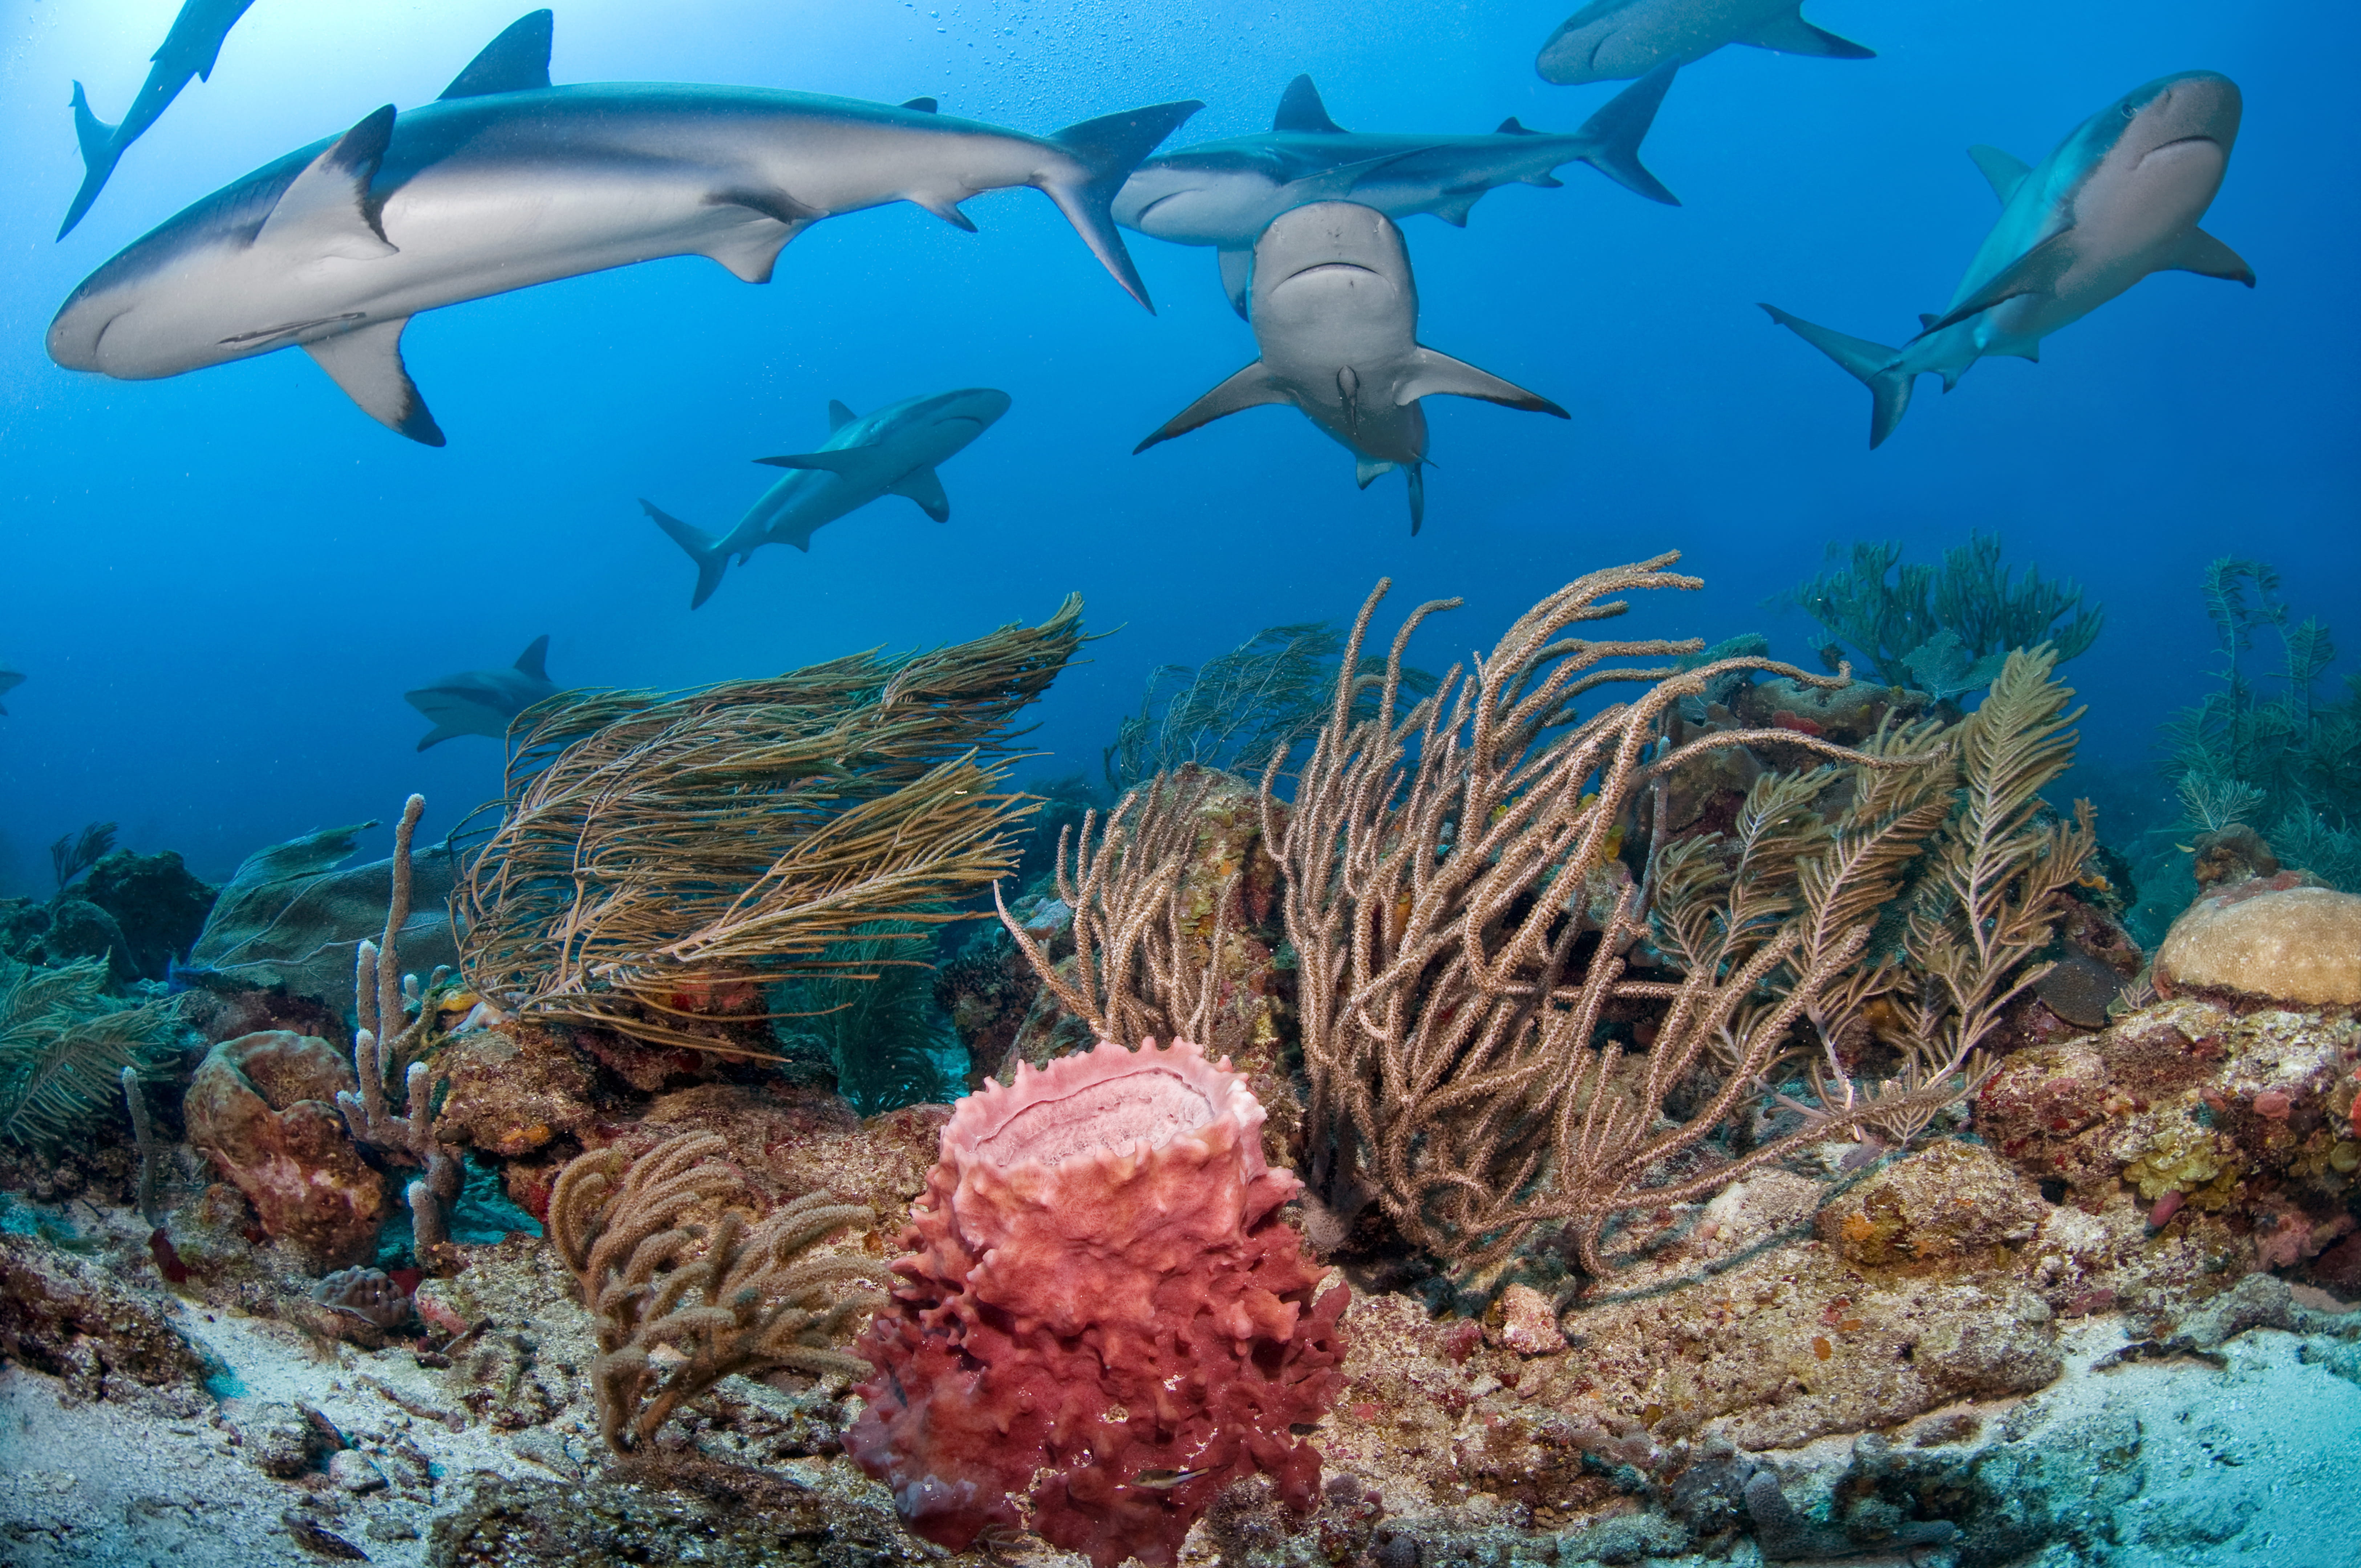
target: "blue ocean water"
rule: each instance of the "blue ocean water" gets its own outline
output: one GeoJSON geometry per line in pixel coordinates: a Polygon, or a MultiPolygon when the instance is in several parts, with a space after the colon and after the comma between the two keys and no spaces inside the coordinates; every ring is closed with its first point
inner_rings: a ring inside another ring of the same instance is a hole
{"type": "MultiPolygon", "coordinates": [[[[251,850],[313,827],[389,816],[412,789],[431,800],[430,833],[498,791],[500,744],[476,737],[414,752],[425,724],[401,695],[452,671],[504,664],[544,631],[557,684],[670,687],[781,669],[854,650],[958,641],[1083,593],[1097,641],[1038,710],[1039,772],[1089,770],[1154,666],[1201,662],[1272,623],[1347,616],[1380,575],[1402,601],[1465,596],[1422,652],[1438,668],[1578,572],[1679,547],[1707,590],[1635,608],[1633,630],[1717,639],[1755,629],[1808,664],[1817,628],[1763,600],[1813,573],[1828,542],[1894,537],[1926,560],[1980,528],[2107,606],[2106,632],[2067,673],[2090,704],[2085,746],[2132,782],[2109,798],[2158,797],[2156,726],[2205,688],[2213,647],[2196,587],[2204,562],[2232,553],[2277,565],[2290,605],[2361,644],[2352,170],[2361,159],[2349,82],[2361,19],[2326,5],[1817,0],[1812,20],[1878,50],[1862,62],[1726,49],[1679,73],[1642,155],[1685,205],[1651,205],[1576,164],[1559,191],[1511,186],[1482,199],[1466,230],[1407,218],[1427,343],[1555,400],[1570,422],[1436,398],[1425,529],[1411,536],[1398,478],[1355,491],[1350,457],[1289,410],[1256,410],[1135,458],[1137,441],[1255,353],[1205,252],[1126,236],[1159,312],[1129,301],[1037,192],[978,197],[972,236],[906,204],[829,220],[794,242],[763,288],[692,257],[587,276],[421,315],[404,354],[450,444],[428,450],[380,429],[292,350],[156,382],[116,382],[51,365],[42,335],[60,302],[105,258],[191,202],[385,104],[424,104],[522,7],[520,0],[259,0],[61,244],[51,237],[82,175],[66,98],[74,79],[109,117],[129,101],[180,0],[6,0],[0,39],[0,664],[26,673],[0,721],[0,894],[47,890],[46,843],[96,818],[217,880],[251,850]],[[2193,67],[2226,72],[2245,91],[2244,129],[2205,226],[2254,265],[2257,289],[2175,272],[2150,278],[2047,344],[2041,363],[1984,361],[1946,399],[1927,380],[1900,432],[1872,453],[1863,389],[1754,308],[1765,300],[1843,332],[1895,344],[1946,302],[1995,210],[1965,148],[1987,142],[2036,160],[2081,120],[2142,81],[2193,67]],[[749,459],[819,445],[831,398],[856,411],[964,385],[1005,389],[1012,411],[943,469],[949,523],[894,498],[821,530],[807,554],[768,548],[692,613],[692,565],[641,512],[638,498],[719,532],[778,475],[749,459]]],[[[1341,125],[1365,130],[1571,129],[1618,89],[1543,82],[1532,56],[1571,0],[1078,4],[835,0],[574,0],[556,8],[555,80],[714,82],[942,103],[944,111],[1032,132],[1181,96],[1208,105],[1167,147],[1264,129],[1289,79],[1309,71],[1341,125]]]]}

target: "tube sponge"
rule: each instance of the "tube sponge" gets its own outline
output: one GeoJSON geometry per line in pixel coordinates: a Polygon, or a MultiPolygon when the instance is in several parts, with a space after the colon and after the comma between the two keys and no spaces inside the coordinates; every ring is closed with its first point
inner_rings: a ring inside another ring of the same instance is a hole
{"type": "Polygon", "coordinates": [[[940,1154],[906,1233],[893,1299],[856,1347],[877,1370],[859,1389],[867,1406],[846,1436],[847,1453],[890,1489],[913,1532],[952,1550],[1023,1527],[1106,1568],[1135,1555],[1148,1568],[1166,1568],[1203,1508],[1232,1482],[1260,1473],[1272,1475],[1278,1496],[1301,1513],[1316,1503],[1320,1456],[1289,1430],[1321,1419],[1341,1387],[1343,1286],[1313,1297],[1321,1275],[1278,1210],[1301,1188],[1293,1174],[1267,1167],[1259,1136],[1265,1113],[1241,1076],[1180,1040],[1132,1051],[1108,1042],[961,1100],[941,1135],[940,1154]]]}

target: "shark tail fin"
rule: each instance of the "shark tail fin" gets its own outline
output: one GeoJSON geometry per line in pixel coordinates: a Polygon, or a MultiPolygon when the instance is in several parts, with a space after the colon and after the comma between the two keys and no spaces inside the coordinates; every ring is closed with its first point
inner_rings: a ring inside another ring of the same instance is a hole
{"type": "Polygon", "coordinates": [[[69,209],[57,237],[62,240],[88,212],[110,176],[120,152],[113,146],[116,127],[101,121],[89,107],[82,82],[73,83],[71,102],[79,147],[85,168],[85,177],[69,209]]]}
{"type": "Polygon", "coordinates": [[[1058,132],[1049,138],[1072,156],[1079,169],[1045,170],[1037,183],[1057,204],[1089,247],[1129,294],[1153,313],[1154,307],[1120,236],[1112,212],[1112,203],[1133,170],[1162,141],[1204,104],[1190,100],[1151,106],[1079,123],[1058,132]]]}
{"type": "Polygon", "coordinates": [[[730,556],[717,548],[718,541],[705,532],[668,515],[642,498],[640,503],[649,517],[691,557],[697,568],[697,577],[691,602],[692,610],[702,606],[719,585],[730,556]]]}
{"type": "Polygon", "coordinates": [[[1584,123],[1577,133],[1590,144],[1579,159],[1640,196],[1665,204],[1680,205],[1679,199],[1640,162],[1640,148],[1677,71],[1677,61],[1666,60],[1623,90],[1584,123]]]}
{"type": "Polygon", "coordinates": [[[1870,389],[1873,400],[1870,445],[1872,449],[1881,444],[1897,426],[1908,407],[1916,373],[1899,363],[1897,349],[1839,334],[1764,303],[1761,305],[1776,323],[1786,327],[1819,350],[1870,389]]]}

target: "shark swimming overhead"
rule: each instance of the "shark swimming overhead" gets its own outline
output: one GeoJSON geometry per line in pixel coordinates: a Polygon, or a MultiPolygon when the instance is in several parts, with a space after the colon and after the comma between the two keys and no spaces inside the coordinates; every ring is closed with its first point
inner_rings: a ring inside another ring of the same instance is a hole
{"type": "Polygon", "coordinates": [[[417,744],[420,752],[444,740],[461,735],[479,735],[504,740],[511,720],[524,709],[555,694],[558,689],[546,674],[545,659],[549,638],[545,633],[529,644],[511,667],[465,672],[445,677],[431,685],[405,693],[405,699],[435,725],[417,744]]]}
{"type": "Polygon", "coordinates": [[[768,281],[782,247],[823,218],[905,200],[972,231],[958,203],[984,191],[1029,185],[1049,195],[1118,283],[1148,303],[1108,208],[1136,163],[1201,105],[1192,100],[1104,116],[1041,138],[933,113],[930,99],[898,106],[779,90],[649,83],[552,87],[548,77],[551,13],[534,11],[498,37],[434,104],[400,114],[385,104],[339,137],[294,152],[190,207],[97,269],[67,301],[49,328],[48,351],[58,365],[127,379],[159,378],[300,345],[372,418],[426,445],[445,441],[402,363],[399,338],[415,313],[664,256],[706,255],[748,282],[768,281]]]}
{"type": "MultiPolygon", "coordinates": [[[[0,695],[4,695],[22,684],[27,678],[24,674],[4,665],[0,665],[0,695]]],[[[7,712],[5,707],[0,707],[0,716],[5,716],[7,712]]]]}
{"type": "Polygon", "coordinates": [[[1261,355],[1143,440],[1135,454],[1244,408],[1274,403],[1291,404],[1355,455],[1359,486],[1398,466],[1405,473],[1413,535],[1422,524],[1427,427],[1420,399],[1438,394],[1469,397],[1569,419],[1555,403],[1416,342],[1417,291],[1400,231],[1385,214],[1356,203],[1326,203],[1290,209],[1270,223],[1255,247],[1250,322],[1261,355]]]}
{"type": "Polygon", "coordinates": [[[1767,304],[1761,307],[1868,386],[1873,397],[1871,447],[1882,444],[1905,413],[1917,375],[1939,374],[1947,393],[1979,357],[2001,354],[2038,361],[2041,340],[2112,300],[2154,271],[2182,270],[2255,286],[2255,272],[2234,251],[2198,225],[2221,185],[2240,124],[2243,102],[2237,85],[2218,72],[2183,72],[2144,84],[2087,119],[2032,169],[1998,148],[1978,146],[1969,152],[2004,206],[1943,313],[1921,316],[1922,332],[1899,349],[1830,331],[1767,304]]]}
{"type": "Polygon", "coordinates": [[[1543,46],[1535,63],[1540,75],[1554,83],[1569,85],[1639,77],[1663,66],[1686,66],[1730,44],[1741,44],[1775,52],[1839,59],[1873,59],[1874,51],[1817,27],[1801,17],[1800,0],[1595,0],[1561,25],[1543,46]]]}
{"type": "Polygon", "coordinates": [[[62,240],[90,210],[125,150],[154,124],[192,78],[208,81],[226,35],[252,4],[252,0],[186,0],[151,60],[151,69],[121,123],[110,126],[98,119],[88,105],[82,82],[74,82],[71,99],[78,141],[86,173],[56,237],[62,240]]]}
{"type": "Polygon", "coordinates": [[[1287,87],[1269,132],[1191,146],[1148,159],[1127,179],[1113,210],[1119,225],[1171,243],[1218,247],[1224,288],[1239,314],[1246,315],[1253,246],[1272,219],[1292,208],[1323,201],[1355,202],[1397,219],[1424,212],[1463,227],[1476,201],[1504,183],[1559,187],[1554,170],[1579,160],[1649,200],[1677,206],[1676,198],[1639,161],[1640,148],[1675,73],[1669,65],[1614,97],[1574,133],[1532,132],[1511,117],[1490,134],[1423,136],[1347,132],[1331,120],[1310,77],[1300,75],[1287,87]]]}
{"type": "Polygon", "coordinates": [[[859,417],[839,400],[829,403],[830,435],[812,453],[761,458],[755,461],[790,470],[752,504],[729,533],[718,538],[668,515],[642,499],[642,510],[695,561],[698,572],[690,609],[697,609],[711,597],[732,558],[742,565],[764,543],[786,543],[807,553],[813,531],[888,494],[908,498],[937,523],[949,521],[950,506],[935,466],[961,450],[1008,411],[1012,399],[994,389],[969,389],[900,400],[859,417]]]}

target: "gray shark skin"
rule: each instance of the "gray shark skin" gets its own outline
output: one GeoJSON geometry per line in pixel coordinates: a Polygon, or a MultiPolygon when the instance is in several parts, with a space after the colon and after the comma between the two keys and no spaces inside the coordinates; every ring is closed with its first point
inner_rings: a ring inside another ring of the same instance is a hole
{"type": "Polygon", "coordinates": [[[1903,419],[1917,375],[1938,374],[1948,393],[1977,358],[2002,354],[2038,361],[2040,342],[2157,271],[2183,270],[2255,286],[2255,272],[2234,251],[2198,226],[2222,182],[2243,114],[2240,91],[2226,76],[2203,71],[2180,73],[2144,84],[2087,119],[2033,169],[2000,149],[1980,146],[1969,151],[2004,206],[1943,313],[1921,316],[1922,333],[1899,349],[1830,331],[1766,303],[1761,307],[1867,385],[1873,395],[1870,446],[1881,445],[1903,419]]]}
{"type": "Polygon", "coordinates": [[[1273,403],[1290,403],[1355,455],[1359,487],[1399,466],[1405,474],[1413,536],[1422,525],[1427,427],[1420,399],[1434,395],[1466,396],[1565,419],[1571,417],[1554,402],[1416,342],[1417,291],[1400,231],[1384,214],[1353,203],[1325,203],[1290,209],[1271,223],[1256,245],[1250,320],[1260,356],[1140,442],[1135,454],[1242,409],[1273,403]]]}
{"type": "Polygon", "coordinates": [[[545,633],[529,644],[511,667],[464,672],[442,678],[433,685],[405,693],[405,700],[434,722],[434,727],[416,745],[419,752],[457,735],[479,735],[504,740],[511,721],[519,713],[558,692],[545,672],[545,658],[549,639],[545,633]]]}
{"type": "Polygon", "coordinates": [[[57,236],[61,241],[90,210],[125,150],[159,119],[192,77],[207,82],[227,34],[252,4],[252,0],[186,0],[151,60],[151,69],[121,123],[109,126],[89,108],[82,82],[74,82],[71,101],[85,175],[57,236]]]}
{"type": "Polygon", "coordinates": [[[547,75],[550,14],[530,14],[496,39],[435,103],[401,114],[385,104],[337,138],[296,151],[188,208],[101,267],[66,302],[49,329],[47,347],[56,364],[126,379],[159,378],[300,345],[373,418],[413,440],[437,446],[445,440],[401,362],[400,334],[417,312],[656,258],[703,254],[750,283],[768,281],[780,249],[813,222],[904,200],[972,230],[957,203],[983,191],[1029,185],[1049,195],[1122,286],[1148,303],[1107,207],[1137,160],[1201,105],[1190,101],[1100,118],[1041,138],[928,112],[787,91],[644,83],[551,87],[547,75]]]}
{"type": "MultiPolygon", "coordinates": [[[[0,664],[0,695],[4,695],[22,684],[27,678],[25,674],[0,664]]],[[[4,706],[0,706],[0,716],[6,716],[7,710],[4,706]]]]}
{"type": "Polygon", "coordinates": [[[1553,83],[1570,85],[1640,77],[1663,66],[1683,67],[1732,43],[1784,53],[1837,59],[1873,59],[1874,51],[1807,23],[1800,15],[1800,0],[1596,0],[1561,24],[1542,47],[1535,63],[1540,76],[1553,83]]]}
{"type": "Polygon", "coordinates": [[[1640,161],[1640,148],[1675,74],[1669,65],[1619,94],[1573,133],[1535,132],[1510,117],[1491,134],[1423,136],[1347,132],[1331,120],[1309,75],[1298,75],[1283,94],[1270,132],[1191,146],[1148,159],[1128,178],[1113,208],[1117,224],[1170,243],[1218,247],[1224,287],[1240,316],[1246,314],[1254,243],[1273,219],[1290,208],[1324,201],[1349,201],[1396,218],[1427,213],[1463,228],[1476,202],[1496,187],[1512,183],[1557,188],[1556,168],[1580,160],[1642,197],[1674,206],[1680,203],[1640,161]]]}
{"type": "Polygon", "coordinates": [[[643,498],[642,508],[695,561],[698,574],[689,608],[698,609],[712,596],[732,559],[743,565],[763,544],[785,543],[807,553],[815,530],[888,494],[908,498],[936,522],[949,521],[950,506],[935,466],[963,449],[1006,411],[1013,400],[994,389],[969,389],[900,400],[859,417],[839,400],[829,402],[830,435],[814,453],[756,459],[789,471],[753,503],[728,533],[718,538],[663,512],[643,498]]]}

